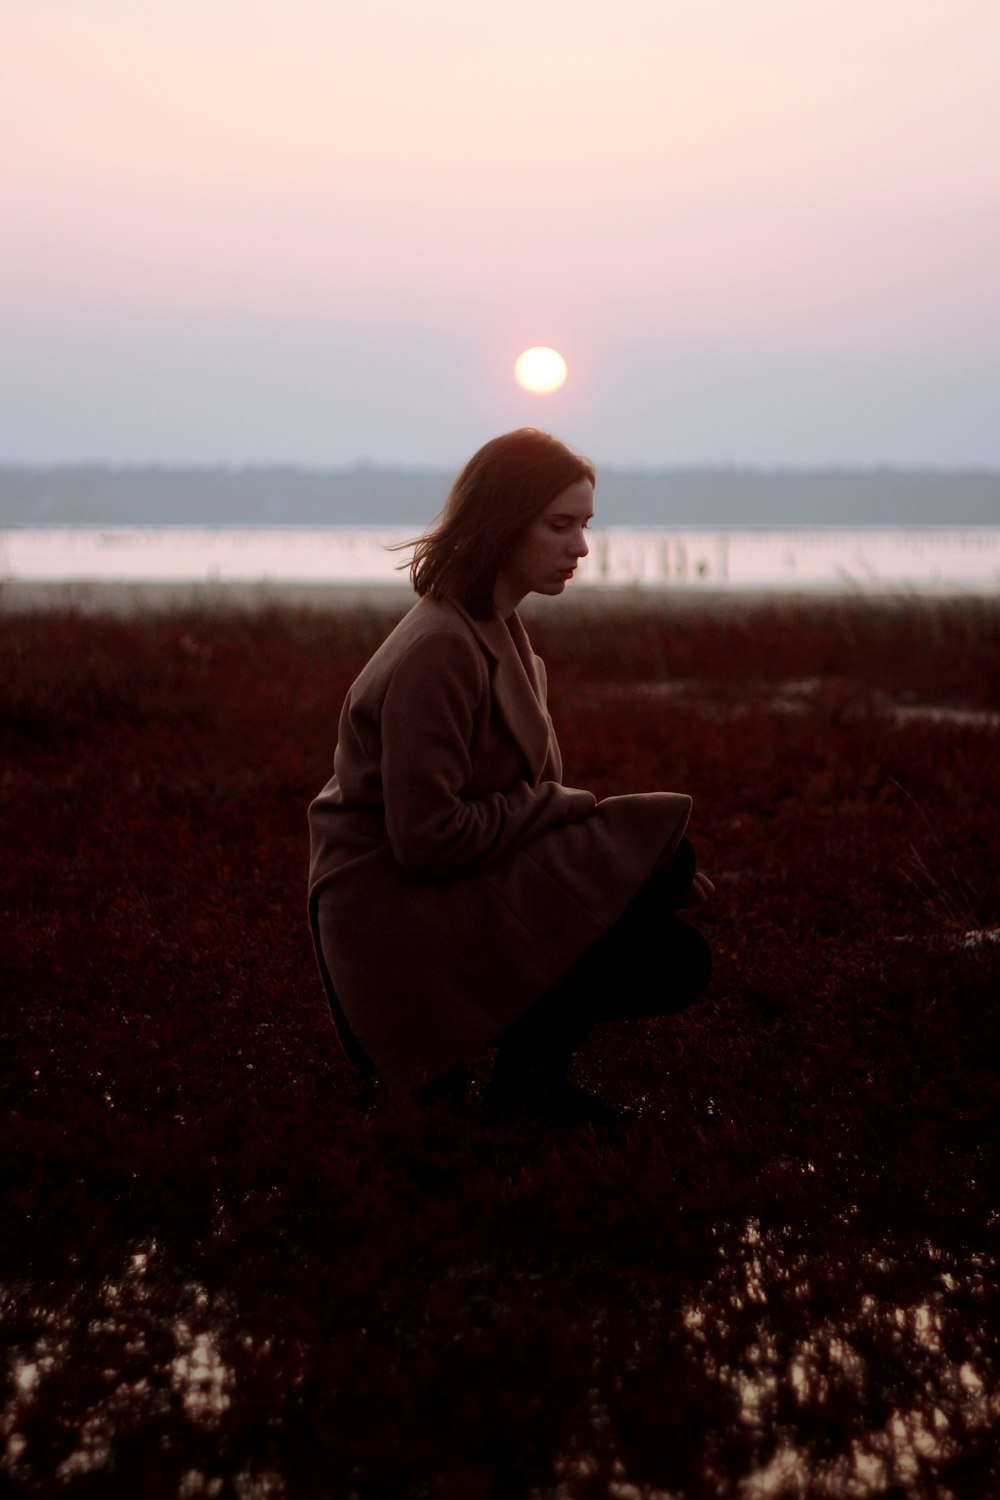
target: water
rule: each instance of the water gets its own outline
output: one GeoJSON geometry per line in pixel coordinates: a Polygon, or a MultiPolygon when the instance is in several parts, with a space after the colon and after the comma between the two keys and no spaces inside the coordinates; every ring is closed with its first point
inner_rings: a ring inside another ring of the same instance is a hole
{"type": "MultiPolygon", "coordinates": [[[[592,530],[590,556],[581,563],[578,580],[589,585],[678,589],[863,590],[910,589],[921,592],[994,593],[1000,586],[1000,526],[893,528],[817,527],[790,530],[611,527],[592,530]]],[[[13,527],[0,530],[0,582],[257,583],[406,584],[405,555],[385,550],[413,534],[393,527],[240,527],[13,527]]]]}

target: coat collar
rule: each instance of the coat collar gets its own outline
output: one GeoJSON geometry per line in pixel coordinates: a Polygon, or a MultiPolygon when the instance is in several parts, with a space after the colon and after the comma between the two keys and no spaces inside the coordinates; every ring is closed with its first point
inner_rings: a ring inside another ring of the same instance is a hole
{"type": "Polygon", "coordinates": [[[505,620],[495,613],[489,620],[474,619],[457,601],[447,600],[447,607],[455,611],[485,653],[495,664],[492,678],[494,701],[513,737],[521,750],[534,777],[540,776],[548,758],[550,747],[551,725],[546,706],[545,686],[529,639],[517,612],[505,620]]]}

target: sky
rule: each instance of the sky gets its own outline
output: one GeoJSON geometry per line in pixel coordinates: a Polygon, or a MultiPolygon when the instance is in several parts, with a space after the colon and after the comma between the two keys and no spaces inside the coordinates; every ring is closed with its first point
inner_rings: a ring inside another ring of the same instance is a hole
{"type": "Polygon", "coordinates": [[[494,433],[525,423],[549,428],[602,463],[653,466],[679,464],[1000,466],[1000,5],[990,0],[508,0],[500,7],[439,0],[0,0],[0,462],[458,464],[494,433]],[[570,367],[565,387],[545,397],[519,391],[512,374],[515,357],[533,343],[557,347],[570,367]]]}

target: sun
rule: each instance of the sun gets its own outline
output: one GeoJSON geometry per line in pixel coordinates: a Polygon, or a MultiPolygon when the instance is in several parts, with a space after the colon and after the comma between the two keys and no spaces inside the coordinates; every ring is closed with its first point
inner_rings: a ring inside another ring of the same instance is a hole
{"type": "Polygon", "coordinates": [[[523,351],[515,362],[514,372],[517,382],[528,391],[538,394],[545,394],[555,391],[564,384],[567,374],[567,364],[562,355],[552,348],[545,346],[536,346],[523,351]]]}

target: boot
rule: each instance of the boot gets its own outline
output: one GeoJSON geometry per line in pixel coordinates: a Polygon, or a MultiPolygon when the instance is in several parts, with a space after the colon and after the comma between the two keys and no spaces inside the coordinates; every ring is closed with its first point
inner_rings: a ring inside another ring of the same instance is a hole
{"type": "Polygon", "coordinates": [[[596,1095],[570,1082],[567,1076],[573,1053],[566,1052],[532,1056],[502,1046],[498,1051],[492,1074],[482,1096],[483,1115],[489,1124],[500,1125],[534,1122],[558,1128],[569,1128],[591,1124],[606,1126],[618,1125],[634,1117],[627,1112],[618,1110],[596,1095]]]}

